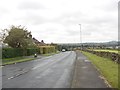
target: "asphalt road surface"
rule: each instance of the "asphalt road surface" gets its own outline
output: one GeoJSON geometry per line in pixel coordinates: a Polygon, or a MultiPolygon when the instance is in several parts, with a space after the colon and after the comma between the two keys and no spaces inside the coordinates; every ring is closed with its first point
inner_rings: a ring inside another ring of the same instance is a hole
{"type": "Polygon", "coordinates": [[[69,52],[62,52],[58,54],[52,56],[44,57],[43,58],[32,61],[25,62],[21,63],[14,64],[12,65],[8,65],[2,68],[2,87],[5,88],[70,88],[72,83],[74,64],[76,57],[76,56],[75,52],[71,51],[67,51],[69,52]]]}
{"type": "Polygon", "coordinates": [[[76,52],[77,56],[75,64],[75,72],[73,77],[72,88],[109,88],[108,85],[108,83],[107,82],[104,78],[96,68],[91,62],[92,61],[88,60],[88,58],[81,53],[79,52],[81,51],[78,51],[76,52]]]}

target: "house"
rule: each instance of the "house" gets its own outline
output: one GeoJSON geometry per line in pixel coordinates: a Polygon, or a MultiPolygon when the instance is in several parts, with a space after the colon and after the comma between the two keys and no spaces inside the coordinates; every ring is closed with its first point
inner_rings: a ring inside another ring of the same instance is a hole
{"type": "Polygon", "coordinates": [[[34,38],[32,38],[32,39],[35,45],[36,44],[38,46],[46,46],[46,45],[42,39],[41,42],[34,38]]]}

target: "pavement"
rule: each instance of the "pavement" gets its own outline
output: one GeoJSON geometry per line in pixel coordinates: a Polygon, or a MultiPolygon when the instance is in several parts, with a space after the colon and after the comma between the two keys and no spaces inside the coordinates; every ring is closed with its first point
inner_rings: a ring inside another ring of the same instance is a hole
{"type": "Polygon", "coordinates": [[[108,86],[105,80],[98,70],[96,68],[87,57],[83,55],[80,51],[77,51],[76,54],[77,56],[75,64],[75,70],[73,78],[72,86],[70,87],[75,88],[108,88],[108,86]]]}
{"type": "Polygon", "coordinates": [[[13,64],[11,65],[7,65],[4,67],[2,67],[2,87],[5,88],[69,88],[71,87],[73,74],[74,68],[74,64],[76,57],[76,56],[75,52],[71,51],[67,51],[69,52],[61,52],[61,53],[46,57],[42,57],[42,58],[31,61],[24,62],[20,63],[13,64]]]}

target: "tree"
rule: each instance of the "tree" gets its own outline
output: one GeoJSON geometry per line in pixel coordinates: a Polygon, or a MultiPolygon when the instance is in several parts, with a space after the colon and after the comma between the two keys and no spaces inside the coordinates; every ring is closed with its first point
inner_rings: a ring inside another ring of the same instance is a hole
{"type": "Polygon", "coordinates": [[[4,29],[0,31],[0,43],[4,43],[3,42],[8,34],[8,30],[6,29],[4,29]]]}
{"type": "Polygon", "coordinates": [[[32,41],[32,37],[31,32],[27,32],[29,31],[27,30],[23,27],[19,26],[17,27],[13,26],[9,29],[11,30],[7,30],[10,32],[8,32],[8,36],[5,38],[4,43],[6,43],[10,46],[14,48],[26,48],[30,45],[34,43],[32,41]]]}
{"type": "Polygon", "coordinates": [[[41,40],[42,43],[44,43],[44,40],[41,40]]]}

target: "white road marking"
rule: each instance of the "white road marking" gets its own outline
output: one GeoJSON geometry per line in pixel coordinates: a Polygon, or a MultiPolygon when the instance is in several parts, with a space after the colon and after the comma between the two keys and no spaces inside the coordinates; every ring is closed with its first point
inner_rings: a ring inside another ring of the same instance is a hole
{"type": "Polygon", "coordinates": [[[86,62],[91,62],[88,60],[83,60],[86,62]]]}
{"type": "Polygon", "coordinates": [[[89,67],[84,66],[81,68],[85,69],[89,67]]]}
{"type": "Polygon", "coordinates": [[[9,79],[13,79],[15,77],[9,77],[11,78],[7,78],[9,79]]]}
{"type": "Polygon", "coordinates": [[[0,66],[0,68],[3,68],[5,66],[0,66]]]}
{"type": "Polygon", "coordinates": [[[24,71],[11,77],[7,79],[9,80],[19,76],[30,71],[31,70],[26,70],[28,71],[24,71]]]}
{"type": "Polygon", "coordinates": [[[37,67],[33,67],[32,70],[34,70],[40,67],[41,66],[35,66],[37,67]]]}

